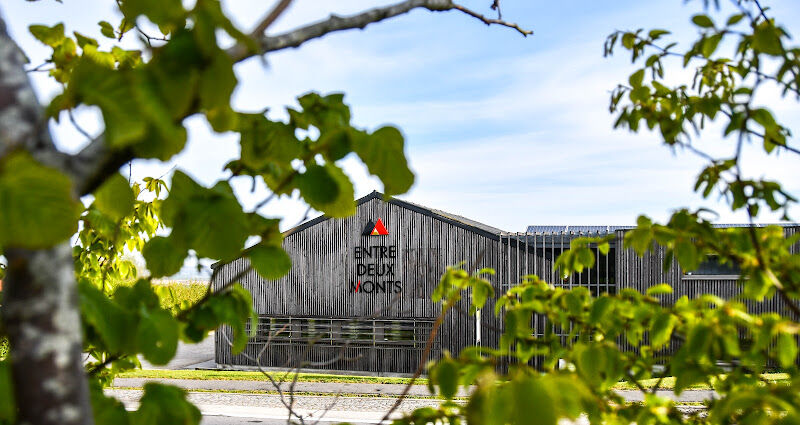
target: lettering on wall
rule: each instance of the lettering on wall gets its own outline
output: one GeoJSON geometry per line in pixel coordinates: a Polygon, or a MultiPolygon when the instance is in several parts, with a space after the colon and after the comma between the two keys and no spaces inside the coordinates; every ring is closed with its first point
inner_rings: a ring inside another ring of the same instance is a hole
{"type": "MultiPolygon", "coordinates": [[[[396,245],[380,245],[366,246],[362,245],[354,247],[351,253],[354,259],[356,276],[350,283],[350,291],[354,293],[375,294],[395,294],[403,291],[402,281],[398,280],[400,272],[397,268],[397,262],[398,254],[396,245]]],[[[369,221],[362,234],[371,238],[377,236],[388,236],[388,231],[380,218],[376,221],[369,221]]]]}

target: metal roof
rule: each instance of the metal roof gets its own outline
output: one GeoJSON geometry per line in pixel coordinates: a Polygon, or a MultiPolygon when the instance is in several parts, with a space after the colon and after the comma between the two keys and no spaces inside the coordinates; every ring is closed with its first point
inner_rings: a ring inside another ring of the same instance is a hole
{"type": "Polygon", "coordinates": [[[530,233],[610,233],[619,230],[631,229],[636,226],[614,226],[586,225],[532,225],[527,227],[527,232],[530,233]]]}
{"type": "MultiPolygon", "coordinates": [[[[588,225],[531,225],[527,227],[526,232],[536,234],[564,233],[587,234],[606,234],[614,232],[618,230],[628,230],[633,229],[637,226],[626,225],[618,226],[612,225],[608,226],[588,225]]],[[[784,227],[795,227],[800,226],[800,223],[788,222],[784,223],[757,223],[752,226],[757,227],[764,227],[774,225],[784,227]]],[[[749,227],[749,224],[723,224],[711,224],[716,228],[738,228],[749,227]]]]}
{"type": "MultiPolygon", "coordinates": [[[[434,209],[416,204],[396,198],[385,199],[384,195],[374,190],[373,192],[357,200],[355,204],[360,205],[373,199],[379,199],[385,202],[400,206],[457,226],[483,235],[493,239],[498,240],[502,230],[461,216],[434,209]]],[[[284,236],[288,236],[292,234],[305,229],[328,219],[329,217],[321,215],[283,232],[284,236]]]]}

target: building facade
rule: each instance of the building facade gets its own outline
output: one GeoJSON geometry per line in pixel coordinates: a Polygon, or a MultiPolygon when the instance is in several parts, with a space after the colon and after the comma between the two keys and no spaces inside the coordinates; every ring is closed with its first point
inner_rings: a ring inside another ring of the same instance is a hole
{"type": "MultiPolygon", "coordinates": [[[[356,215],[343,219],[316,218],[286,232],[283,246],[293,261],[289,274],[275,281],[266,281],[251,270],[238,281],[252,293],[255,312],[260,316],[255,334],[242,354],[232,355],[230,329],[222,328],[215,335],[215,360],[220,365],[360,371],[383,373],[413,373],[419,367],[427,339],[441,309],[429,297],[447,266],[462,263],[469,271],[488,267],[497,270],[489,279],[499,295],[530,273],[565,287],[587,286],[593,294],[614,293],[627,286],[643,291],[648,287],[666,281],[676,290],[665,303],[683,296],[710,292],[732,296],[738,289],[735,272],[712,267],[694,274],[683,273],[676,263],[664,272],[664,251],[657,250],[641,257],[621,246],[626,227],[600,226],[567,227],[532,226],[522,233],[510,233],[458,216],[396,199],[385,201],[380,193],[375,192],[357,201],[356,215]],[[609,255],[596,255],[597,266],[563,280],[556,277],[553,267],[554,260],[577,236],[600,236],[615,234],[609,255]]],[[[463,299],[445,318],[431,348],[430,358],[437,358],[446,350],[455,354],[468,345],[496,345],[503,325],[488,304],[485,314],[469,315],[469,299],[463,299]]],[[[217,287],[248,270],[247,258],[223,265],[214,274],[217,287]]],[[[535,333],[545,328],[543,317],[534,324],[535,333]]],[[[787,235],[800,230],[794,225],[785,227],[787,235]]],[[[777,304],[766,303],[763,308],[780,309],[777,304]]]]}

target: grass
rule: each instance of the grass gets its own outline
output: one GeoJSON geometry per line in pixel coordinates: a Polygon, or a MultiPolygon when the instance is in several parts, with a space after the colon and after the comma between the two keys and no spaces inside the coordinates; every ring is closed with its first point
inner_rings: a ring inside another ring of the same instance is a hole
{"type": "MultiPolygon", "coordinates": [[[[170,379],[205,380],[237,380],[270,381],[263,373],[256,371],[230,371],[224,370],[220,371],[208,370],[135,370],[122,373],[117,377],[125,378],[170,379]]],[[[408,384],[412,378],[363,376],[314,373],[299,373],[297,382],[340,383],[394,384],[408,384]]],[[[294,375],[283,372],[269,372],[270,376],[276,380],[292,381],[294,375]]],[[[419,378],[414,383],[427,384],[427,379],[419,378]]]]}
{"type": "MultiPolygon", "coordinates": [[[[255,371],[201,370],[137,370],[121,373],[120,378],[174,379],[199,380],[237,380],[268,381],[267,377],[260,372],[255,371]]],[[[297,382],[342,383],[389,384],[408,384],[412,378],[328,374],[316,373],[299,373],[297,382]]],[[[789,375],[785,373],[769,373],[762,375],[769,382],[780,383],[788,381],[789,375]]],[[[675,377],[666,377],[660,383],[658,389],[672,390],[675,386],[675,377]]],[[[269,372],[270,376],[276,380],[290,381],[294,375],[283,372],[269,372]]],[[[613,387],[617,390],[638,390],[636,386],[629,382],[623,381],[613,387]]],[[[644,388],[650,389],[658,385],[658,379],[648,379],[640,382],[644,388]]],[[[689,388],[696,390],[712,389],[707,384],[698,384],[689,388]]],[[[416,379],[415,384],[427,385],[427,378],[416,379]]]]}
{"type": "Polygon", "coordinates": [[[9,347],[7,338],[3,337],[1,338],[0,339],[0,360],[3,360],[7,356],[9,347]]]}
{"type": "MultiPolygon", "coordinates": [[[[152,284],[154,291],[159,298],[160,306],[174,313],[187,308],[200,300],[205,294],[208,287],[208,283],[194,282],[181,282],[159,281],[152,284]]],[[[134,280],[110,283],[115,291],[121,287],[128,287],[132,286],[137,282],[134,280]]]]}

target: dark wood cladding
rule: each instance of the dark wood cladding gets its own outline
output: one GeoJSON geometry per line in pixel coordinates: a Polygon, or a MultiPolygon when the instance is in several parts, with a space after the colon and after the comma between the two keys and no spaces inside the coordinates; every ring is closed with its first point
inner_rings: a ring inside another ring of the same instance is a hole
{"type": "MultiPolygon", "coordinates": [[[[424,209],[374,197],[359,204],[355,216],[344,219],[317,220],[313,225],[286,232],[284,247],[294,262],[288,275],[276,281],[265,281],[252,271],[239,282],[252,293],[255,312],[263,318],[301,317],[323,319],[392,319],[431,324],[439,314],[441,307],[429,299],[447,266],[462,263],[471,270],[487,267],[501,270],[500,258],[503,254],[499,236],[456,219],[434,213],[426,214],[424,209]],[[402,282],[402,293],[354,293],[350,285],[356,277],[357,262],[353,252],[356,246],[370,247],[396,245],[395,280],[402,282]],[[390,233],[385,236],[362,236],[365,224],[381,218],[390,233]]],[[[283,345],[252,342],[241,355],[233,356],[227,343],[231,332],[223,328],[217,333],[216,362],[222,364],[273,367],[294,367],[301,365],[310,368],[406,373],[414,373],[421,359],[422,345],[401,348],[381,347],[356,347],[340,344],[295,344],[283,345]]],[[[469,314],[469,300],[465,299],[447,316],[437,336],[431,356],[436,359],[445,350],[455,353],[476,342],[476,317],[469,314]]],[[[216,285],[227,281],[248,267],[247,259],[240,259],[221,268],[217,275],[216,285]]]]}
{"type": "MultiPolygon", "coordinates": [[[[413,373],[421,363],[425,340],[442,308],[430,300],[431,294],[448,266],[463,263],[468,272],[491,267],[497,274],[487,277],[499,296],[527,275],[537,275],[549,282],[565,287],[587,286],[594,295],[631,288],[644,292],[650,286],[664,282],[673,286],[674,294],[661,298],[666,305],[685,295],[692,297],[709,292],[727,298],[738,296],[740,287],[735,278],[697,277],[687,278],[673,260],[664,271],[664,249],[657,247],[642,257],[623,247],[624,230],[617,230],[608,257],[596,252],[596,267],[563,280],[553,268],[554,261],[574,237],[606,235],[608,231],[507,233],[465,219],[398,200],[384,201],[378,193],[360,199],[355,216],[343,219],[316,218],[285,233],[284,246],[293,262],[290,272],[278,281],[266,281],[251,270],[239,282],[252,293],[255,312],[259,315],[255,338],[251,339],[243,353],[233,356],[230,347],[231,330],[223,327],[216,334],[216,363],[227,365],[362,371],[385,373],[413,373]],[[402,290],[373,293],[354,292],[351,283],[357,281],[357,265],[366,263],[355,258],[355,247],[373,248],[393,245],[396,258],[375,263],[394,264],[391,280],[398,282],[402,290]],[[384,236],[363,236],[365,226],[380,217],[390,233],[384,236]]],[[[429,358],[438,358],[446,351],[457,354],[465,347],[474,345],[497,346],[503,329],[502,320],[495,315],[492,299],[479,315],[470,315],[469,297],[464,297],[446,317],[435,339],[429,358]]],[[[240,259],[221,267],[216,274],[216,287],[228,281],[248,267],[247,259],[240,259]]],[[[747,302],[753,312],[784,311],[776,298],[761,303],[747,302]]],[[[535,318],[533,331],[541,335],[548,325],[543,318],[535,318]]],[[[785,227],[786,236],[798,233],[798,227],[785,227]]],[[[800,244],[795,244],[793,253],[800,252],[800,244]]]]}

